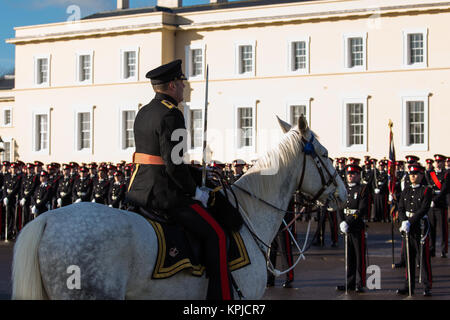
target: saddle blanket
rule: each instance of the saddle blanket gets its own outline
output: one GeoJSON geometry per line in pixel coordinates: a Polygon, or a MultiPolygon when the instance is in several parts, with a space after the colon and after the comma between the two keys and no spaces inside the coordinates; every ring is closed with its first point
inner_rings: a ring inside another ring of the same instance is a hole
{"type": "MultiPolygon", "coordinates": [[[[179,225],[172,225],[162,224],[152,220],[147,219],[154,229],[157,236],[158,244],[158,253],[155,267],[152,275],[152,279],[161,279],[168,278],[185,269],[191,269],[191,274],[195,276],[202,276],[205,271],[205,267],[196,259],[190,246],[184,231],[179,225]]],[[[228,260],[228,264],[230,271],[237,270],[250,264],[247,250],[240,234],[233,231],[229,237],[228,260]]]]}

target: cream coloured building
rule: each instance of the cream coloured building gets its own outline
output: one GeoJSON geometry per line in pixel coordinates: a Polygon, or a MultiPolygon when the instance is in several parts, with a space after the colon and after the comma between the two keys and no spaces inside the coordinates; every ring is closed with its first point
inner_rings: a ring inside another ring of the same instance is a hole
{"type": "Polygon", "coordinates": [[[145,75],[148,70],[175,59],[182,59],[188,78],[183,106],[188,130],[188,159],[201,159],[202,121],[205,102],[206,65],[209,66],[208,138],[210,158],[225,161],[241,158],[251,160],[263,154],[273,146],[281,133],[275,115],[293,123],[300,113],[305,113],[312,128],[329,151],[330,156],[383,157],[388,155],[388,120],[392,119],[397,158],[416,153],[422,160],[436,153],[450,155],[450,145],[446,135],[450,117],[450,59],[450,43],[446,41],[450,18],[450,3],[436,0],[397,0],[239,1],[235,2],[215,1],[206,5],[182,7],[181,1],[159,0],[156,7],[129,10],[127,1],[119,1],[117,10],[95,14],[81,20],[16,28],[15,38],[6,40],[16,46],[16,69],[14,90],[0,90],[0,108],[11,111],[11,124],[0,126],[0,136],[10,143],[9,157],[13,160],[53,162],[130,161],[134,148],[132,128],[134,117],[140,107],[148,103],[154,94],[145,75]]]}

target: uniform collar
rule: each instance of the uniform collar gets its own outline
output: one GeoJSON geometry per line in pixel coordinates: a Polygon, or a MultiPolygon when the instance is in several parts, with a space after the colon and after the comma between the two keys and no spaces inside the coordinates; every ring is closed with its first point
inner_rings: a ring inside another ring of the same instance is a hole
{"type": "Polygon", "coordinates": [[[157,92],[155,96],[155,99],[160,100],[166,100],[170,102],[176,106],[178,106],[178,103],[174,98],[169,95],[162,93],[157,92]]]}

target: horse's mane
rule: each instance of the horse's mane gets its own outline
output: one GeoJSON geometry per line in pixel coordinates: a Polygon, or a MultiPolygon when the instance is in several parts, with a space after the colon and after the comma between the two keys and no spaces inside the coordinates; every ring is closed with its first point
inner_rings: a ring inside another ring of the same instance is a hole
{"type": "Polygon", "coordinates": [[[235,184],[247,190],[252,190],[253,193],[263,197],[265,196],[267,192],[273,192],[273,185],[280,185],[281,181],[285,176],[283,172],[288,169],[288,165],[297,159],[301,153],[301,139],[302,137],[299,131],[295,130],[291,130],[282,136],[280,143],[272,149],[265,155],[259,159],[257,161],[251,169],[238,180],[235,184]],[[278,172],[272,174],[269,179],[262,179],[261,177],[267,174],[278,162],[278,172]]]}

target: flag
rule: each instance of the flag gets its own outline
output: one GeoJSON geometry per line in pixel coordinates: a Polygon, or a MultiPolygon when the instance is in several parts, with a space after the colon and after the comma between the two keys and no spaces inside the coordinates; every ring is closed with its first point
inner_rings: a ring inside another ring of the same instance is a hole
{"type": "MultiPolygon", "coordinates": [[[[395,164],[396,160],[394,143],[393,138],[393,134],[392,130],[393,124],[391,120],[389,120],[389,126],[390,130],[389,135],[389,149],[388,172],[388,186],[389,192],[392,197],[394,197],[395,192],[396,176],[396,168],[395,164]]],[[[396,218],[395,217],[396,207],[394,199],[391,203],[390,212],[392,219],[396,218]]]]}

